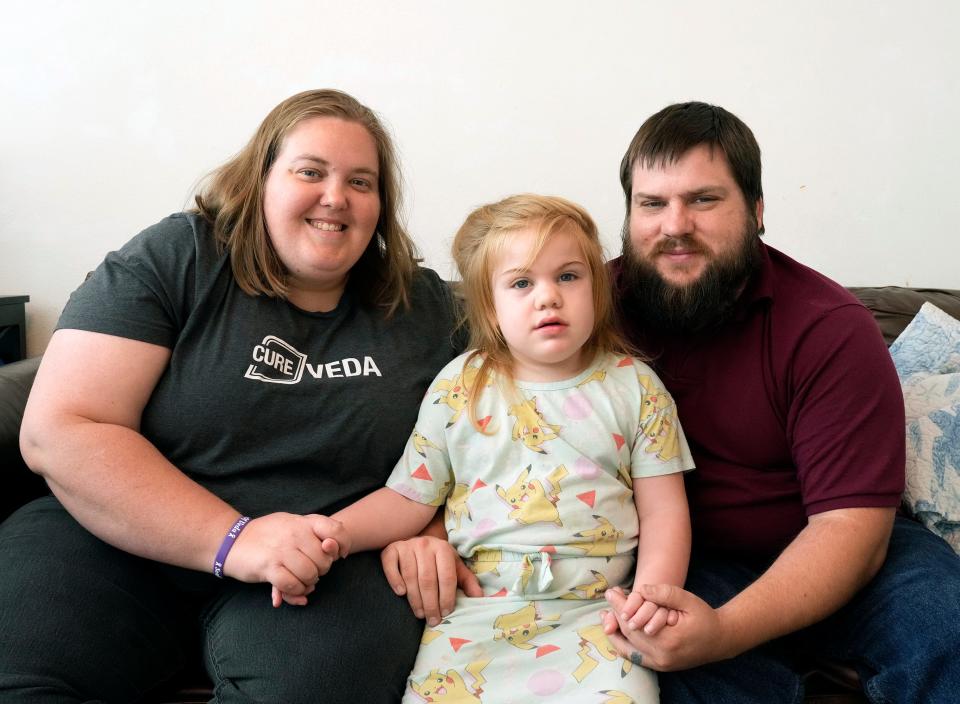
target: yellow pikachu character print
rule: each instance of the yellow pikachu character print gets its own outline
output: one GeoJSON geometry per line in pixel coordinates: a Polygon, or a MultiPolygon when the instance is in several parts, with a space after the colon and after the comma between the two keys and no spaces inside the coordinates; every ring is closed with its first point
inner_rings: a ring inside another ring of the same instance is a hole
{"type": "Polygon", "coordinates": [[[451,379],[440,379],[432,391],[441,395],[433,402],[437,404],[445,404],[455,412],[446,425],[447,429],[455,424],[466,407],[472,387],[479,370],[475,367],[468,367],[451,379]]]}
{"type": "Polygon", "coordinates": [[[455,521],[455,526],[454,530],[460,530],[462,517],[465,515],[472,521],[472,516],[467,501],[470,494],[470,490],[468,485],[464,483],[456,483],[452,491],[446,499],[445,512],[445,522],[448,527],[455,521]]]}
{"type": "Polygon", "coordinates": [[[427,438],[416,430],[414,430],[412,440],[415,451],[423,457],[426,457],[426,448],[429,447],[439,450],[438,446],[433,443],[427,438]]]}
{"type": "MultiPolygon", "coordinates": [[[[602,624],[596,624],[578,630],[577,633],[580,638],[580,648],[578,652],[581,663],[572,675],[578,682],[582,682],[596,667],[599,662],[593,653],[609,661],[613,661],[620,658],[619,654],[613,647],[603,630],[602,624]]],[[[628,673],[632,665],[631,661],[621,660],[621,679],[628,673]]]]}
{"type": "Polygon", "coordinates": [[[502,550],[496,549],[478,548],[469,559],[467,558],[466,563],[470,570],[477,576],[488,573],[500,576],[498,568],[502,559],[502,550]]]}
{"type": "Polygon", "coordinates": [[[411,680],[409,684],[412,690],[426,702],[435,702],[445,704],[483,704],[480,696],[483,691],[482,686],[487,682],[482,675],[483,669],[489,664],[490,659],[473,661],[466,666],[465,670],[474,681],[472,686],[468,686],[463,676],[453,668],[441,674],[439,670],[431,670],[425,678],[419,684],[411,680]]]}
{"type": "Polygon", "coordinates": [[[445,481],[439,489],[437,495],[428,502],[424,502],[428,504],[427,505],[440,507],[445,502],[450,484],[450,481],[445,481]]]}
{"type": "Polygon", "coordinates": [[[668,397],[663,389],[654,387],[651,378],[645,375],[638,375],[638,379],[644,390],[640,420],[640,426],[649,442],[644,451],[651,454],[655,453],[660,460],[667,461],[680,455],[680,446],[675,415],[672,410],[666,411],[669,404],[668,397]]]}
{"type": "Polygon", "coordinates": [[[592,373],[586,378],[582,381],[577,384],[577,389],[589,383],[594,382],[600,382],[602,383],[605,379],[607,373],[606,370],[597,370],[592,373]]]}
{"type": "Polygon", "coordinates": [[[658,413],[668,405],[668,397],[663,389],[654,386],[653,381],[649,375],[638,375],[638,380],[643,390],[640,420],[641,425],[645,423],[650,417],[658,413]]]}
{"type": "Polygon", "coordinates": [[[512,437],[514,441],[520,440],[528,448],[540,454],[547,454],[546,450],[541,446],[546,442],[557,438],[561,426],[546,423],[536,406],[536,397],[508,407],[508,415],[516,418],[512,431],[512,437]]]}
{"type": "Polygon", "coordinates": [[[594,581],[577,586],[568,590],[568,593],[558,598],[568,600],[574,599],[579,600],[595,600],[603,598],[604,593],[609,587],[608,581],[603,574],[592,569],[591,572],[594,577],[594,581]]]}
{"type": "Polygon", "coordinates": [[[630,473],[630,468],[628,464],[622,461],[618,464],[618,472],[617,479],[629,492],[632,498],[633,486],[633,478],[630,473]]]}
{"type": "Polygon", "coordinates": [[[494,622],[493,628],[497,631],[494,635],[494,640],[505,640],[515,647],[525,650],[530,650],[539,646],[530,642],[534,638],[557,628],[559,624],[552,624],[542,623],[543,620],[557,620],[560,616],[545,617],[538,615],[534,602],[529,602],[526,606],[514,612],[498,616],[494,622]]]}
{"type": "Polygon", "coordinates": [[[528,480],[531,467],[529,466],[521,472],[516,481],[506,489],[496,484],[497,495],[506,502],[511,509],[508,518],[526,525],[541,522],[553,523],[558,526],[563,526],[556,505],[559,499],[561,480],[569,474],[564,465],[559,465],[545,478],[551,488],[548,492],[539,480],[528,480]]]}
{"type": "Polygon", "coordinates": [[[599,557],[610,557],[616,554],[617,540],[625,535],[623,531],[616,528],[609,520],[604,517],[594,514],[593,518],[597,521],[599,527],[574,533],[574,537],[584,537],[590,540],[579,543],[571,543],[572,546],[585,551],[584,556],[599,557]]]}

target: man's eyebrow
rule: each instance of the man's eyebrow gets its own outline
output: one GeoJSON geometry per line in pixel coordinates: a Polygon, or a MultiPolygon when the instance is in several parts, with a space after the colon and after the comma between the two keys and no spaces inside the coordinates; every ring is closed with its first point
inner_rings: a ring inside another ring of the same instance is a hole
{"type": "Polygon", "coordinates": [[[718,193],[725,194],[728,190],[727,186],[717,185],[709,185],[689,191],[684,195],[691,196],[697,196],[709,193],[718,193]]]}
{"type": "Polygon", "coordinates": [[[653,199],[655,200],[663,198],[660,196],[655,194],[642,192],[640,191],[635,191],[632,196],[633,199],[653,199]]]}
{"type": "MultiPolygon", "coordinates": [[[[728,192],[728,188],[718,184],[716,185],[706,185],[683,193],[682,195],[687,198],[694,197],[709,193],[719,193],[724,194],[728,192]]],[[[631,199],[640,199],[663,200],[664,196],[657,194],[647,193],[640,191],[635,191],[631,199]]]]}
{"type": "MultiPolygon", "coordinates": [[[[329,162],[321,157],[312,154],[306,153],[297,156],[294,160],[297,161],[308,161],[325,167],[329,167],[329,162]]],[[[359,167],[352,170],[352,173],[357,173],[368,174],[373,176],[377,176],[379,171],[365,167],[359,167]]]]}

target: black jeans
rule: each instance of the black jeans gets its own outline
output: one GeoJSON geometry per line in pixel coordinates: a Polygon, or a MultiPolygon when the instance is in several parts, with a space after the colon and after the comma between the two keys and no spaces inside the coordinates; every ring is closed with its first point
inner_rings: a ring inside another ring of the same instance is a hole
{"type": "Polygon", "coordinates": [[[310,597],[307,607],[271,607],[269,584],[242,584],[137,558],[105,544],[78,525],[54,498],[47,496],[23,507],[0,526],[0,701],[42,703],[111,702],[131,704],[175,674],[201,649],[215,689],[214,701],[227,703],[270,702],[395,702],[401,698],[422,635],[422,623],[414,617],[405,600],[395,596],[384,578],[377,553],[360,553],[335,564],[310,597]]]}

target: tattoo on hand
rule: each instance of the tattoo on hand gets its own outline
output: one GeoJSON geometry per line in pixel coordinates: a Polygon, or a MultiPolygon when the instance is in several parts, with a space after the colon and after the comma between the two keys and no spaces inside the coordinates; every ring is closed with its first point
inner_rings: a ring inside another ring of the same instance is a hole
{"type": "Polygon", "coordinates": [[[639,652],[634,650],[631,653],[629,657],[630,662],[637,666],[642,666],[642,656],[639,652]]]}

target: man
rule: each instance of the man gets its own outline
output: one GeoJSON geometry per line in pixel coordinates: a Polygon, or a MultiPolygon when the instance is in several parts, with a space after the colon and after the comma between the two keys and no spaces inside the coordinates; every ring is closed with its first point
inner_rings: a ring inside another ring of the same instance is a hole
{"type": "Polygon", "coordinates": [[[642,124],[620,164],[627,207],[621,257],[611,262],[624,324],[634,342],[647,354],[673,396],[698,469],[687,480],[695,545],[685,590],[658,584],[642,588],[644,598],[680,612],[679,623],[652,636],[630,628],[619,616],[623,593],[611,591],[604,627],[623,656],[665,673],[660,677],[662,702],[789,702],[803,699],[800,658],[811,653],[847,662],[857,668],[868,697],[875,702],[955,702],[960,685],[956,642],[960,629],[960,561],[945,543],[913,521],[895,515],[904,483],[904,414],[897,376],[873,318],[844,288],[761,242],[764,209],[759,148],[749,127],[726,110],[700,102],[667,106],[642,124]]]}

